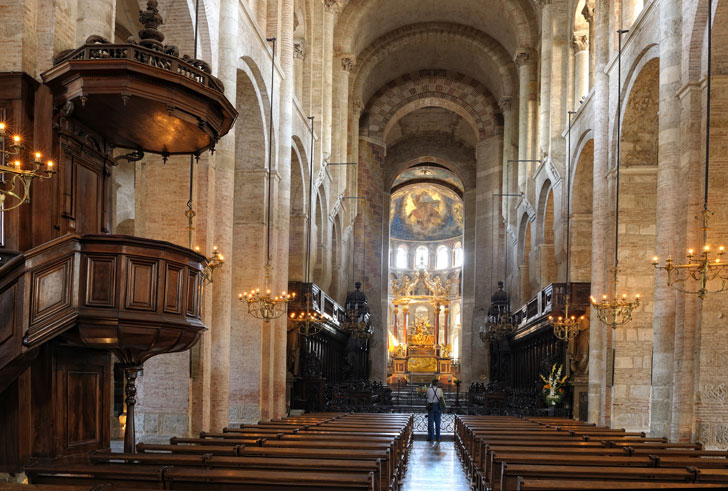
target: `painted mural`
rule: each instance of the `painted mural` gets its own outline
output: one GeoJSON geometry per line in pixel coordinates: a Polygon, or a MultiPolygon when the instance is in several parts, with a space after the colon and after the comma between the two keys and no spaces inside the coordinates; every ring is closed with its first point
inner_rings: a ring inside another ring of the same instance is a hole
{"type": "Polygon", "coordinates": [[[433,241],[442,240],[462,235],[463,231],[463,207],[462,200],[452,191],[446,187],[427,183],[422,183],[404,187],[393,194],[391,199],[390,216],[390,233],[392,238],[413,241],[433,241]]]}
{"type": "Polygon", "coordinates": [[[408,181],[420,179],[426,179],[439,180],[450,184],[461,191],[463,190],[463,186],[459,178],[456,177],[451,171],[435,166],[418,166],[406,170],[397,177],[393,184],[393,188],[408,181]]]}

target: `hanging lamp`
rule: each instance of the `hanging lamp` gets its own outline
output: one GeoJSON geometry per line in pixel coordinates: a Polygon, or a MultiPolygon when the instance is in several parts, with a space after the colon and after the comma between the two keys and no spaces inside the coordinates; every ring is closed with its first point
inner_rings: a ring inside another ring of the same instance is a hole
{"type": "MultiPolygon", "coordinates": [[[[323,323],[324,319],[322,315],[313,309],[312,298],[312,287],[305,294],[305,304],[304,309],[299,312],[289,312],[289,322],[296,327],[303,336],[311,336],[319,333],[323,328],[323,323]]],[[[308,210],[308,218],[306,240],[306,256],[304,278],[304,288],[308,288],[312,285],[310,277],[311,242],[312,208],[313,174],[314,132],[314,117],[310,116],[311,126],[310,130],[311,134],[310,162],[309,169],[309,187],[308,210]]]]}
{"type": "Polygon", "coordinates": [[[248,313],[254,317],[262,320],[267,323],[286,314],[289,301],[294,297],[296,293],[288,294],[284,289],[279,296],[271,293],[272,269],[270,247],[271,219],[272,163],[273,144],[272,140],[273,120],[273,103],[276,44],[276,38],[268,38],[267,41],[272,42],[271,82],[270,87],[271,92],[270,101],[269,128],[269,149],[267,175],[267,194],[266,247],[266,262],[264,266],[264,289],[258,288],[239,294],[239,300],[247,305],[248,313]]]}
{"type": "Polygon", "coordinates": [[[556,318],[552,316],[547,317],[552,325],[554,334],[559,340],[566,341],[573,339],[579,334],[584,316],[582,315],[578,318],[574,315],[569,316],[569,310],[572,299],[572,286],[570,282],[570,246],[571,240],[570,229],[571,207],[571,134],[572,122],[571,118],[575,111],[568,111],[568,124],[567,175],[566,187],[567,195],[567,233],[566,268],[566,293],[565,310],[564,315],[556,318]]]}
{"type": "Polygon", "coordinates": [[[710,128],[712,57],[712,0],[708,0],[708,39],[706,125],[704,192],[703,208],[701,212],[702,218],[702,251],[697,256],[693,247],[687,251],[688,262],[683,264],[674,264],[672,257],[668,256],[664,266],[659,265],[659,258],[654,256],[652,263],[656,270],[664,270],[667,274],[667,284],[684,293],[695,294],[702,299],[706,294],[723,292],[728,290],[728,263],[724,262],[725,246],[719,246],[716,254],[712,256],[711,247],[707,242],[707,233],[709,229],[709,219],[714,213],[708,209],[709,188],[710,128]],[[713,288],[709,288],[709,283],[713,284],[713,288]]]}
{"type": "MultiPolygon", "coordinates": [[[[636,294],[633,300],[629,299],[626,293],[619,298],[615,297],[610,300],[605,293],[599,302],[592,295],[590,298],[592,306],[596,309],[598,319],[603,323],[615,328],[631,321],[633,312],[641,304],[640,295],[636,294]]],[[[618,93],[616,159],[616,193],[615,216],[615,247],[613,273],[614,291],[617,287],[618,269],[619,261],[618,257],[619,233],[618,229],[619,221],[620,162],[621,158],[620,146],[621,138],[621,109],[622,105],[621,82],[622,36],[629,31],[621,29],[617,31],[619,35],[618,68],[618,93]]]]}

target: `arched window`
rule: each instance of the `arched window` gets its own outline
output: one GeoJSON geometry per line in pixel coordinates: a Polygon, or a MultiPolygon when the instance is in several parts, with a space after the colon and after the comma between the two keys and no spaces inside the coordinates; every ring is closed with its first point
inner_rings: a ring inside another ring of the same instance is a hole
{"type": "Polygon", "coordinates": [[[406,269],[408,265],[408,259],[407,261],[408,252],[406,246],[400,245],[397,250],[395,258],[395,267],[399,269],[406,269]]]}
{"type": "Polygon", "coordinates": [[[461,243],[457,242],[453,248],[453,267],[461,267],[463,264],[463,252],[461,243]]]}
{"type": "Polygon", "coordinates": [[[416,249],[415,254],[415,259],[416,269],[422,269],[427,268],[429,264],[429,252],[428,248],[424,246],[421,246],[416,249]]]}
{"type": "Polygon", "coordinates": [[[436,269],[445,269],[449,267],[450,259],[449,252],[447,246],[442,245],[437,248],[436,255],[436,269]]]}

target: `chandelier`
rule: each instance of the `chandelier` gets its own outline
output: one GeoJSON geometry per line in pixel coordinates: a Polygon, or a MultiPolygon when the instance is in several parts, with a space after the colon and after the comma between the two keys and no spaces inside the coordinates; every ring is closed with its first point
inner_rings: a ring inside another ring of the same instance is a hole
{"type": "Polygon", "coordinates": [[[552,325],[554,334],[559,340],[566,341],[573,339],[580,333],[584,317],[583,315],[578,318],[574,315],[569,316],[569,309],[572,297],[571,293],[570,272],[570,250],[571,236],[570,232],[571,204],[571,131],[572,124],[571,119],[575,111],[568,111],[568,139],[567,146],[568,150],[567,159],[567,180],[566,184],[567,192],[567,225],[566,232],[567,236],[566,267],[566,279],[567,289],[564,316],[558,316],[555,320],[553,316],[547,317],[552,325]]]}
{"type": "Polygon", "coordinates": [[[0,211],[7,211],[17,208],[30,200],[31,183],[35,178],[44,179],[49,179],[56,173],[53,162],[49,160],[44,166],[41,153],[36,151],[33,155],[33,164],[31,169],[26,169],[19,156],[25,149],[21,142],[21,137],[17,134],[9,138],[6,131],[7,127],[4,122],[0,122],[0,185],[5,184],[5,188],[0,188],[0,211]],[[7,203],[8,197],[16,201],[11,205],[7,203]],[[13,161],[9,166],[8,161],[13,161]]]}
{"type": "MultiPolygon", "coordinates": [[[[284,289],[278,297],[272,293],[270,287],[272,280],[272,266],[270,262],[271,255],[270,250],[271,214],[272,155],[273,151],[272,146],[268,151],[267,186],[267,208],[266,231],[266,263],[264,267],[264,289],[257,288],[251,291],[239,294],[239,300],[247,304],[248,313],[252,316],[262,320],[267,323],[286,314],[288,303],[296,294],[288,294],[284,289]]],[[[273,115],[273,93],[275,68],[276,38],[268,38],[272,43],[270,114],[273,115]]],[[[272,131],[273,119],[272,116],[269,120],[269,136],[268,141],[272,142],[272,131]]]]}
{"type": "Polygon", "coordinates": [[[311,292],[305,292],[305,309],[297,313],[292,311],[289,316],[289,320],[299,331],[303,336],[311,336],[317,334],[323,329],[324,325],[323,323],[324,319],[322,315],[313,309],[311,298],[311,292]]]}
{"type": "MultiPolygon", "coordinates": [[[[516,326],[511,321],[511,315],[507,308],[505,309],[498,308],[495,312],[489,312],[480,327],[479,335],[482,342],[487,342],[492,343],[498,341],[514,331],[516,326]]],[[[499,282],[499,286],[502,292],[502,282],[499,282]]]]}
{"type": "Polygon", "coordinates": [[[349,329],[347,330],[352,337],[359,340],[364,341],[371,339],[373,335],[373,324],[377,324],[373,318],[374,316],[367,311],[366,315],[358,316],[352,312],[353,320],[349,325],[349,329]],[[356,321],[360,318],[365,318],[367,321],[356,321]]]}
{"type": "MultiPolygon", "coordinates": [[[[603,295],[601,301],[597,302],[594,297],[590,295],[591,305],[596,309],[598,319],[603,323],[615,328],[631,321],[633,311],[640,306],[640,297],[638,293],[632,301],[628,298],[627,294],[623,294],[621,298],[614,298],[610,301],[607,295],[603,295]]],[[[619,206],[620,172],[621,112],[622,103],[621,90],[621,72],[622,38],[623,34],[630,31],[622,29],[618,30],[619,38],[618,65],[618,91],[617,124],[616,159],[616,189],[615,212],[615,244],[613,274],[613,287],[616,292],[619,269],[618,265],[619,237],[619,206]]]]}
{"type": "MultiPolygon", "coordinates": [[[[297,328],[300,334],[307,336],[311,336],[319,333],[323,328],[323,316],[318,312],[313,309],[312,300],[312,293],[308,290],[305,294],[306,301],[304,309],[297,313],[292,311],[289,316],[289,322],[297,328]]],[[[305,277],[304,282],[305,288],[311,287],[310,278],[311,240],[312,204],[313,172],[314,136],[314,117],[308,117],[311,121],[311,145],[310,154],[309,177],[308,222],[307,226],[306,249],[305,277]]]]}
{"type": "Polygon", "coordinates": [[[709,229],[709,217],[714,214],[708,208],[709,185],[710,141],[711,78],[712,60],[712,0],[708,0],[708,42],[706,124],[704,199],[702,214],[702,252],[696,257],[694,249],[689,249],[687,255],[688,262],[683,264],[673,264],[672,256],[668,256],[665,265],[660,266],[658,256],[653,257],[652,265],[658,270],[664,270],[667,274],[667,285],[671,286],[684,293],[695,294],[702,299],[709,293],[719,293],[728,290],[728,265],[723,262],[724,246],[720,246],[715,256],[711,256],[711,247],[707,242],[707,233],[709,229]]]}
{"type": "Polygon", "coordinates": [[[249,292],[244,292],[239,295],[239,300],[247,304],[248,308],[248,313],[254,317],[267,322],[280,317],[286,313],[288,302],[295,297],[295,293],[288,294],[286,291],[282,291],[280,295],[274,295],[268,287],[271,281],[272,266],[268,262],[265,266],[265,272],[264,291],[258,288],[249,292]]]}
{"type": "MultiPolygon", "coordinates": [[[[203,284],[205,285],[209,284],[213,282],[213,276],[214,270],[224,265],[224,258],[222,254],[218,250],[217,246],[213,246],[212,256],[206,258],[207,263],[203,271],[203,284]]],[[[195,251],[199,253],[200,251],[200,246],[195,247],[195,251]]]]}

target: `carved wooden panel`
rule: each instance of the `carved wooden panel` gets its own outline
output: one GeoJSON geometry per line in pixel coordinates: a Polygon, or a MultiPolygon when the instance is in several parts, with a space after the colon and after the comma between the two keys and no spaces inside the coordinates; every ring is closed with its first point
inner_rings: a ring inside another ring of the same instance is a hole
{"type": "Polygon", "coordinates": [[[109,421],[111,370],[110,354],[102,351],[58,347],[56,352],[54,393],[55,405],[57,455],[64,455],[82,453],[109,446],[109,421]]]}
{"type": "Polygon", "coordinates": [[[100,374],[96,371],[82,371],[68,370],[66,374],[65,388],[66,422],[67,428],[65,446],[69,448],[96,442],[99,438],[99,410],[88,409],[97,407],[97,402],[101,396],[101,387],[100,374]],[[79,413],[84,413],[84,417],[81,421],[79,413]]]}
{"type": "Polygon", "coordinates": [[[200,317],[200,308],[199,303],[200,297],[199,293],[201,277],[198,271],[189,270],[188,275],[186,313],[187,316],[198,318],[200,317]]]}
{"type": "Polygon", "coordinates": [[[13,335],[15,326],[15,309],[16,285],[12,285],[11,287],[0,293],[0,345],[6,342],[13,335]]]}
{"type": "Polygon", "coordinates": [[[89,166],[85,165],[80,159],[76,159],[74,188],[77,196],[75,201],[76,233],[80,234],[97,233],[101,231],[101,224],[103,209],[101,197],[103,190],[103,177],[98,169],[94,170],[89,166]]]}
{"type": "Polygon", "coordinates": [[[104,144],[98,142],[99,138],[92,136],[91,132],[71,122],[66,122],[62,131],[59,159],[61,163],[58,177],[62,190],[60,199],[62,212],[61,233],[72,233],[83,234],[104,232],[104,216],[108,213],[109,191],[106,186],[107,172],[105,165],[104,144]]]}
{"type": "Polygon", "coordinates": [[[115,304],[116,268],[116,257],[112,256],[86,256],[86,282],[85,305],[90,306],[114,308],[115,304]]]}
{"type": "Polygon", "coordinates": [[[166,262],[165,271],[164,296],[163,311],[167,313],[181,314],[183,307],[185,283],[184,282],[185,277],[183,266],[174,263],[166,262]]]}
{"type": "Polygon", "coordinates": [[[156,261],[133,257],[127,257],[126,299],[125,308],[132,310],[137,310],[156,311],[157,286],[157,274],[158,262],[156,261]]]}
{"type": "Polygon", "coordinates": [[[32,273],[31,286],[31,294],[30,319],[31,331],[33,325],[71,306],[71,300],[73,256],[64,258],[60,261],[44,267],[32,273]]]}

